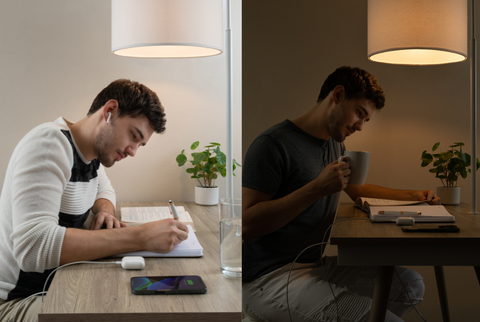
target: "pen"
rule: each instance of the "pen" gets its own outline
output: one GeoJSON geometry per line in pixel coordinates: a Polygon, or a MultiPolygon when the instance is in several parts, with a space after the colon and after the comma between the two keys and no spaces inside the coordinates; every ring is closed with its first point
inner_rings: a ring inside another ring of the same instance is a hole
{"type": "Polygon", "coordinates": [[[417,215],[421,215],[421,212],[403,211],[380,211],[377,213],[384,215],[417,215]]]}
{"type": "Polygon", "coordinates": [[[175,206],[172,200],[169,200],[169,205],[170,211],[173,216],[174,219],[177,220],[179,219],[177,211],[175,206]]]}

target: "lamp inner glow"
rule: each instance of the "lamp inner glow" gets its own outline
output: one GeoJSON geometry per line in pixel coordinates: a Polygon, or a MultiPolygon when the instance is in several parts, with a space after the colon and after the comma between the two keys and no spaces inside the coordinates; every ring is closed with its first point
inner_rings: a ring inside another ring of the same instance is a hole
{"type": "Polygon", "coordinates": [[[463,54],[446,51],[439,49],[396,49],[377,53],[371,53],[368,58],[372,61],[392,64],[415,65],[434,65],[452,63],[464,61],[468,58],[463,54]]]}
{"type": "Polygon", "coordinates": [[[221,54],[223,52],[219,49],[198,46],[180,45],[143,45],[145,46],[140,46],[117,49],[113,53],[120,56],[134,57],[155,58],[186,58],[210,56],[221,54]]]}

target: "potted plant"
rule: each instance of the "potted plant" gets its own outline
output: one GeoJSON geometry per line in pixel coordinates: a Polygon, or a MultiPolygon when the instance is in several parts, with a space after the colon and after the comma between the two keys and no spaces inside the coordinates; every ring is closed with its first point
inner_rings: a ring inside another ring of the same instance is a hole
{"type": "MultiPolygon", "coordinates": [[[[448,151],[433,154],[427,153],[426,149],[422,154],[422,167],[426,167],[433,162],[433,168],[428,171],[434,173],[442,182],[443,186],[437,188],[437,195],[440,197],[443,204],[458,204],[460,201],[460,187],[457,186],[458,178],[461,177],[465,179],[472,169],[466,169],[471,166],[471,156],[468,154],[463,152],[462,148],[465,144],[461,142],[457,142],[450,146],[448,151]]],[[[437,150],[440,144],[438,141],[432,148],[433,153],[437,150]]],[[[480,163],[477,157],[476,164],[476,168],[480,168],[480,163]]]]}
{"type": "MultiPolygon", "coordinates": [[[[191,167],[187,168],[186,172],[191,174],[191,178],[196,179],[199,184],[195,188],[195,203],[202,205],[217,205],[219,198],[218,186],[215,185],[215,181],[218,177],[219,173],[222,177],[226,177],[226,156],[220,149],[220,143],[211,142],[209,145],[205,146],[205,150],[191,153],[192,160],[188,160],[185,149],[175,158],[179,167],[184,165],[188,161],[191,163],[191,167]]],[[[198,148],[199,145],[199,141],[195,141],[190,148],[192,151],[198,148]]],[[[233,171],[240,165],[233,159],[233,171]]]]}

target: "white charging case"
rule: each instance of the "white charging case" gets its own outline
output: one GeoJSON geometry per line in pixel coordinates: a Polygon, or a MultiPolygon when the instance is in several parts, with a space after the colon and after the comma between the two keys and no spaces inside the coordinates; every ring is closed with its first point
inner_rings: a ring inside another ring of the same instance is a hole
{"type": "Polygon", "coordinates": [[[145,266],[145,261],[143,257],[139,256],[124,256],[122,260],[122,268],[127,269],[143,269],[145,266]]]}
{"type": "Polygon", "coordinates": [[[416,220],[412,217],[398,217],[396,220],[396,224],[400,226],[401,226],[405,225],[410,226],[414,225],[415,221],[416,220]]]}

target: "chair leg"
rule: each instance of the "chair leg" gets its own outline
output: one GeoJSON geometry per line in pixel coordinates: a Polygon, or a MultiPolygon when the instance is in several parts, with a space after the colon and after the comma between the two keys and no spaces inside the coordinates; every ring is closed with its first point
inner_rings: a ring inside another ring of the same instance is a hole
{"type": "MultiPolygon", "coordinates": [[[[434,267],[435,273],[437,286],[439,297],[440,302],[443,321],[444,322],[450,322],[450,319],[448,305],[446,288],[445,281],[445,277],[444,273],[443,266],[436,266],[434,267]]],[[[477,276],[478,278],[478,273],[477,276]]]]}

